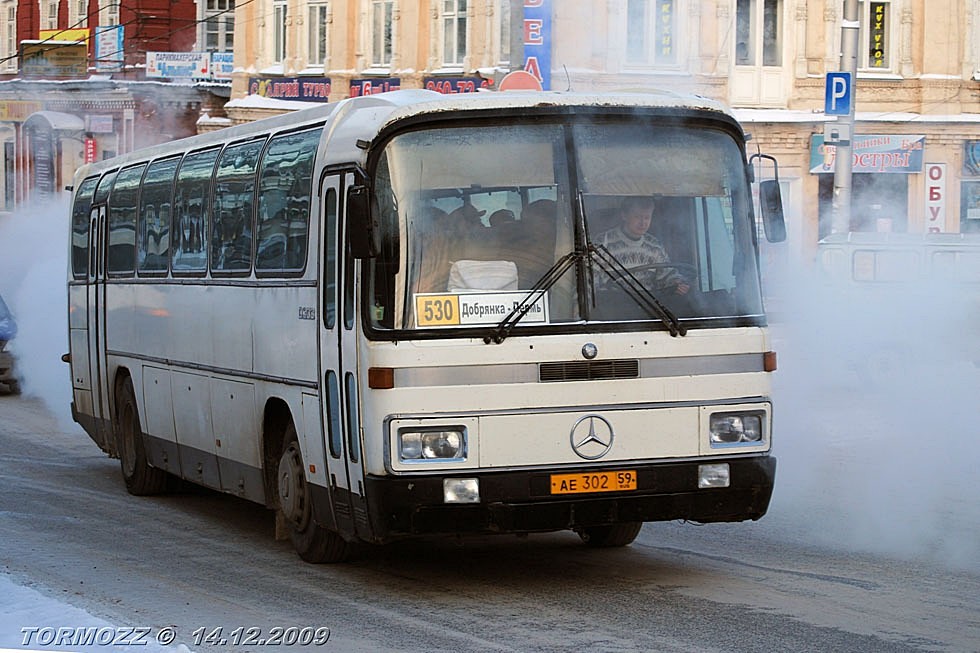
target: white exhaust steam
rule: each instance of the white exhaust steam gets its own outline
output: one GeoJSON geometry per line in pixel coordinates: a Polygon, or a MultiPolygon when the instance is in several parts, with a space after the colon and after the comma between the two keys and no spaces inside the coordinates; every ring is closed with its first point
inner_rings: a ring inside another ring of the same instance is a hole
{"type": "Polygon", "coordinates": [[[980,501],[976,500],[980,447],[980,286],[923,280],[893,284],[836,284],[816,270],[783,270],[773,292],[780,308],[773,324],[774,346],[779,356],[779,368],[774,377],[774,453],[778,458],[777,481],[769,517],[794,538],[834,548],[927,560],[949,567],[980,569],[980,501]]]}
{"type": "Polygon", "coordinates": [[[68,365],[61,361],[61,355],[68,352],[67,299],[66,281],[67,277],[69,218],[67,194],[62,194],[57,200],[45,205],[35,205],[19,208],[14,214],[0,214],[0,291],[18,323],[18,335],[9,345],[16,356],[16,370],[25,396],[39,396],[67,429],[73,425],[70,412],[71,382],[68,365]]]}

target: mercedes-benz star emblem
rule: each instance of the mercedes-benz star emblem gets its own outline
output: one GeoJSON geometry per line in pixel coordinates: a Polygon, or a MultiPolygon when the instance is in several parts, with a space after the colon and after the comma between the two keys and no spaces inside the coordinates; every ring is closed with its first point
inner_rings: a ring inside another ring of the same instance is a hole
{"type": "Polygon", "coordinates": [[[572,427],[570,435],[571,446],[577,455],[586,460],[594,460],[600,458],[606,454],[612,446],[614,438],[614,432],[610,423],[600,415],[590,414],[579,418],[572,427]]]}

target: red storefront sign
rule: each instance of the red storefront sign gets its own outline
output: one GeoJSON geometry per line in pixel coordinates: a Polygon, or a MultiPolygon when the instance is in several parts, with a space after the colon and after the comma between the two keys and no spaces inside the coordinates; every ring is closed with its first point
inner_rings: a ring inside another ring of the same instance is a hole
{"type": "Polygon", "coordinates": [[[91,163],[96,161],[97,151],[97,144],[95,138],[86,138],[84,141],[84,159],[85,163],[91,163]]]}

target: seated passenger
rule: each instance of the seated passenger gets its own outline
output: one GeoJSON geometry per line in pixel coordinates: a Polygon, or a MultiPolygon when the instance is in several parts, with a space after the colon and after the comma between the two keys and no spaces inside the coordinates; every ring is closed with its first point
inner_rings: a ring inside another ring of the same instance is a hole
{"type": "Polygon", "coordinates": [[[504,228],[508,225],[516,222],[516,218],[513,212],[507,209],[500,209],[491,214],[489,218],[490,227],[493,229],[504,228]]]}
{"type": "Polygon", "coordinates": [[[543,199],[531,203],[523,210],[516,236],[517,241],[511,245],[512,258],[518,266],[520,289],[531,289],[555,262],[555,251],[557,227],[557,205],[555,201],[543,199]]]}
{"type": "Polygon", "coordinates": [[[456,256],[452,256],[453,247],[459,245],[455,236],[457,228],[445,211],[431,206],[426,213],[418,240],[419,244],[417,254],[419,266],[416,291],[421,293],[446,292],[450,267],[456,256]]]}

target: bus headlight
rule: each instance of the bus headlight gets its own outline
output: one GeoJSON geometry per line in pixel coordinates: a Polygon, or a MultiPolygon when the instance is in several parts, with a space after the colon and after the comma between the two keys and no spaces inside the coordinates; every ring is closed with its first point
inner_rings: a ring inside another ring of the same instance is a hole
{"type": "Polygon", "coordinates": [[[763,438],[763,414],[756,412],[751,413],[717,413],[711,415],[709,425],[710,439],[712,444],[750,443],[760,443],[763,438]]]}
{"type": "Polygon", "coordinates": [[[449,429],[427,431],[401,431],[398,435],[399,458],[403,461],[442,460],[464,460],[466,456],[466,437],[464,429],[449,429]]]}

